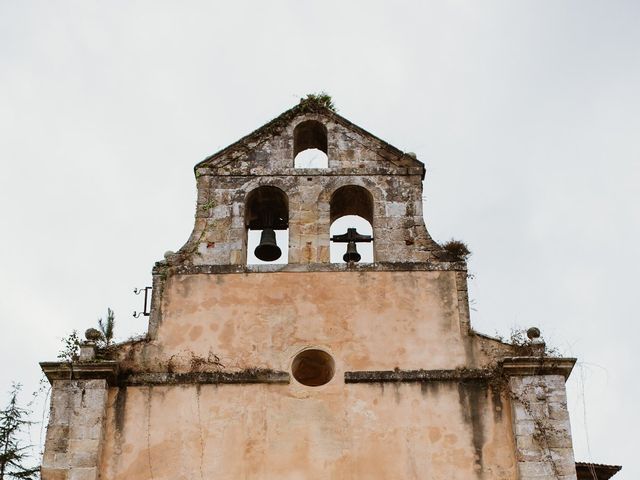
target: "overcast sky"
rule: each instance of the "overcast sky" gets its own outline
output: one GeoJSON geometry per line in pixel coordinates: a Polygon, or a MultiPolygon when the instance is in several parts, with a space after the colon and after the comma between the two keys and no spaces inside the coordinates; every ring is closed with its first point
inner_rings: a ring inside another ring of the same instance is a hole
{"type": "Polygon", "coordinates": [[[39,378],[38,361],[55,359],[62,337],[75,328],[84,331],[111,307],[116,311],[118,339],[145,332],[147,320],[130,317],[142,305],[131,289],[150,285],[152,264],[185,242],[193,225],[195,195],[194,164],[288,109],[308,92],[329,91],[342,115],[404,151],[412,151],[426,164],[425,219],[434,239],[462,238],[471,248],[472,327],[482,332],[508,334],[513,327],[539,326],[546,341],[579,361],[568,383],[576,458],[625,466],[616,479],[640,479],[637,463],[640,389],[638,378],[638,266],[640,177],[640,2],[634,1],[343,1],[200,2],[0,0],[0,361],[0,401],[13,379],[33,391],[39,378]]]}

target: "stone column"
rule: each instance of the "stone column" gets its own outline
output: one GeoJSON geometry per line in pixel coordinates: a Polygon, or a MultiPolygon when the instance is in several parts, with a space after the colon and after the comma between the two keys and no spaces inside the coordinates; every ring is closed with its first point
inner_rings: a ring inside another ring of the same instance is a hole
{"type": "Polygon", "coordinates": [[[505,359],[503,364],[505,373],[509,376],[509,393],[511,398],[512,418],[519,477],[520,480],[576,480],[576,474],[571,432],[566,397],[565,382],[573,367],[575,359],[539,357],[514,357],[505,359]]]}
{"type": "Polygon", "coordinates": [[[52,385],[50,415],[41,470],[41,480],[98,480],[109,383],[115,381],[117,374],[117,362],[57,363],[41,363],[41,367],[52,385]]]}

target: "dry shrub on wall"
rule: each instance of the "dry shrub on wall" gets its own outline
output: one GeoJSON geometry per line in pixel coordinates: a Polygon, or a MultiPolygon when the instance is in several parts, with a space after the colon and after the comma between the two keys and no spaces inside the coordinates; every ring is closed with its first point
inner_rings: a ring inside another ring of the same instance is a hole
{"type": "Polygon", "coordinates": [[[460,261],[466,261],[471,254],[471,252],[468,247],[467,244],[459,240],[451,239],[442,245],[443,249],[454,259],[460,261]]]}

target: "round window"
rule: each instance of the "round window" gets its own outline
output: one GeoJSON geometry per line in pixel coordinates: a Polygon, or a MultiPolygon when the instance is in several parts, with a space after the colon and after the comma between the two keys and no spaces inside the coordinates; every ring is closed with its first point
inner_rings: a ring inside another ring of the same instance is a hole
{"type": "Polygon", "coordinates": [[[335,371],[335,363],[333,359],[329,354],[322,350],[316,349],[309,349],[301,352],[295,356],[292,365],[292,373],[295,379],[300,383],[307,386],[320,386],[326,384],[333,378],[335,371]]]}

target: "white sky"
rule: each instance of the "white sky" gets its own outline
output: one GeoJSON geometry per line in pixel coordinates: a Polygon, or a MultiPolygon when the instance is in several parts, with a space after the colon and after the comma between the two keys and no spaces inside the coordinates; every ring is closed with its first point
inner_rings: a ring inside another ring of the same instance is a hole
{"type": "Polygon", "coordinates": [[[152,263],[183,244],[192,229],[195,199],[194,164],[294,105],[306,93],[327,90],[344,116],[426,163],[425,215],[430,234],[440,242],[456,236],[471,246],[473,327],[483,332],[509,334],[511,327],[538,325],[547,341],[581,361],[568,382],[576,458],[625,465],[616,479],[638,479],[637,434],[640,425],[636,346],[640,333],[637,309],[640,178],[640,3],[636,1],[543,0],[527,1],[276,1],[272,2],[60,1],[0,0],[0,332],[0,390],[5,391],[13,378],[34,390],[39,374],[37,361],[55,359],[61,335],[93,325],[109,306],[115,309],[119,339],[145,331],[145,320],[130,317],[142,305],[131,289],[149,285],[152,263]]]}

